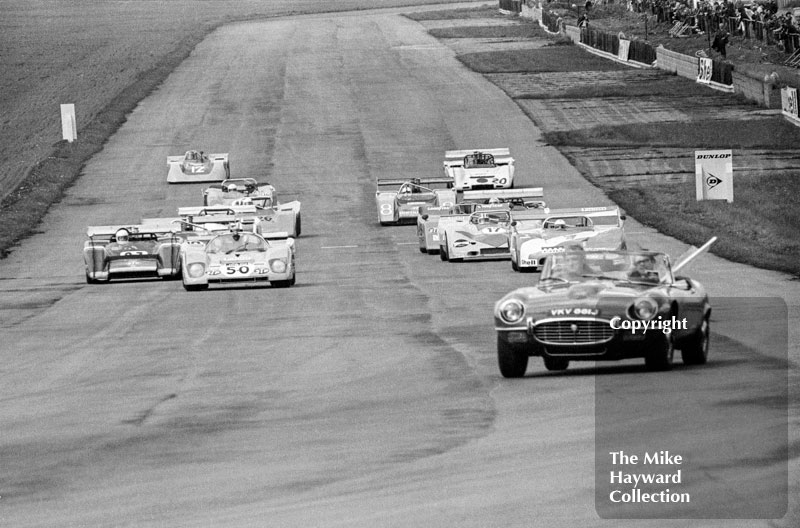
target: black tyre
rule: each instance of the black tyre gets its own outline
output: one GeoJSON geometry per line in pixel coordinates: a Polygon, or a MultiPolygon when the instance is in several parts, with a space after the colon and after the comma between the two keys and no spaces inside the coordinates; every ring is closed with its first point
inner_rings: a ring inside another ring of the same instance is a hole
{"type": "Polygon", "coordinates": [[[271,281],[271,285],[276,288],[287,288],[295,284],[296,275],[293,274],[291,278],[287,280],[271,281]]]}
{"type": "Polygon", "coordinates": [[[440,253],[439,249],[428,249],[427,252],[428,254],[433,255],[438,254],[440,253]]]}
{"type": "Polygon", "coordinates": [[[301,220],[301,214],[298,212],[296,219],[295,228],[296,235],[298,238],[301,234],[301,227],[302,229],[301,220]]]}
{"type": "Polygon", "coordinates": [[[100,284],[107,281],[101,281],[94,279],[90,278],[89,274],[87,272],[86,274],[86,283],[89,284],[100,284]]]}
{"type": "Polygon", "coordinates": [[[710,322],[707,315],[703,320],[700,327],[693,336],[684,343],[681,349],[682,362],[687,365],[701,365],[707,362],[708,353],[710,345],[710,322]]]}
{"type": "Polygon", "coordinates": [[[672,369],[674,357],[674,342],[671,335],[662,335],[657,339],[649,342],[644,346],[648,346],[650,352],[645,358],[645,364],[647,369],[651,371],[667,371],[672,369]]]}
{"type": "Polygon", "coordinates": [[[208,284],[200,284],[192,285],[186,284],[184,281],[183,286],[186,291],[198,291],[207,290],[208,288],[208,284]]]}
{"type": "Polygon", "coordinates": [[[511,266],[513,271],[517,272],[521,271],[520,270],[515,260],[512,257],[511,262],[511,266]]]}
{"type": "Polygon", "coordinates": [[[569,365],[570,361],[567,359],[548,356],[544,356],[543,358],[546,369],[552,371],[562,371],[567,369],[569,365]]]}
{"type": "Polygon", "coordinates": [[[439,255],[441,260],[444,261],[448,261],[449,259],[447,243],[447,241],[445,237],[444,242],[440,247],[440,250],[439,255]]]}
{"type": "Polygon", "coordinates": [[[423,246],[420,246],[419,249],[421,253],[426,254],[428,253],[427,249],[423,246]]]}
{"type": "Polygon", "coordinates": [[[497,341],[497,348],[498,364],[501,375],[506,378],[519,378],[524,376],[527,369],[528,359],[528,354],[521,345],[507,343],[498,334],[497,341]]]}

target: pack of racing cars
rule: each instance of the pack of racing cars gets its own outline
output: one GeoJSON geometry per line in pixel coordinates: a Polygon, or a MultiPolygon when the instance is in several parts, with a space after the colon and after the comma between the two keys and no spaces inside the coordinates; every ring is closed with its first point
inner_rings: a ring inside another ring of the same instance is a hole
{"type": "Polygon", "coordinates": [[[680,350],[685,365],[701,365],[707,362],[710,339],[710,301],[702,283],[677,273],[711,246],[715,238],[673,266],[665,253],[629,249],[625,234],[626,215],[618,206],[601,205],[565,208],[548,208],[542,187],[512,188],[513,162],[507,149],[447,151],[444,179],[379,180],[376,201],[381,225],[397,224],[416,217],[416,232],[421,254],[439,254],[441,261],[510,260],[514,272],[540,272],[537,284],[513,290],[496,302],[494,313],[498,367],[503,378],[524,377],[530,357],[542,356],[546,370],[563,371],[574,361],[599,361],[643,358],[647,369],[655,371],[672,369],[675,350],[680,350]],[[570,271],[580,261],[579,271],[570,271]]]}
{"type": "MultiPolygon", "coordinates": [[[[509,259],[514,272],[540,272],[537,283],[512,290],[494,304],[498,367],[503,378],[524,377],[531,357],[542,357],[546,370],[563,371],[574,361],[603,361],[643,358],[648,370],[671,370],[675,351],[680,350],[684,365],[702,365],[708,361],[711,305],[703,284],[677,272],[710,248],[715,237],[673,266],[667,254],[655,251],[629,250],[625,235],[625,213],[615,206],[548,208],[542,187],[514,188],[514,160],[506,148],[446,151],[443,177],[378,178],[375,199],[380,226],[415,223],[420,253],[437,254],[443,262],[509,259]]],[[[230,178],[228,154],[207,154],[192,149],[181,156],[168,156],[168,183],[213,182],[202,190],[202,205],[179,206],[176,217],[143,219],[137,224],[88,226],[83,251],[87,284],[96,284],[118,279],[142,278],[181,279],[186,291],[204,290],[213,284],[269,284],[277,289],[292,286],[296,282],[295,239],[301,232],[300,201],[278,202],[276,187],[252,178],[230,178]]]]}
{"type": "Polygon", "coordinates": [[[248,178],[230,179],[228,154],[205,154],[201,151],[189,150],[182,156],[168,156],[168,183],[214,182],[202,190],[203,205],[179,207],[175,218],[144,218],[137,224],[89,226],[83,250],[86,280],[89,284],[105,283],[117,279],[152,278],[181,279],[186,291],[205,290],[212,284],[267,284],[279,288],[293,286],[296,280],[295,238],[301,233],[300,201],[280,203],[274,186],[248,178]]]}

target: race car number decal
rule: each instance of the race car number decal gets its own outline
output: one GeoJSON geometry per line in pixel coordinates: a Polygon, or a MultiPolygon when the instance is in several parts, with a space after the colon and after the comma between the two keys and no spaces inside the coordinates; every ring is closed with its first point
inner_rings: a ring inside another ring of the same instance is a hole
{"type": "Polygon", "coordinates": [[[201,166],[191,166],[190,168],[192,173],[200,173],[205,172],[205,167],[201,166]]]}
{"type": "Polygon", "coordinates": [[[380,215],[383,216],[387,216],[392,214],[392,204],[386,203],[382,204],[381,203],[380,211],[380,215]]]}
{"type": "Polygon", "coordinates": [[[147,251],[135,250],[128,250],[127,251],[123,251],[119,254],[122,256],[145,255],[149,253],[147,251]]]}
{"type": "Polygon", "coordinates": [[[238,273],[241,274],[247,274],[250,272],[250,268],[248,265],[234,266],[236,265],[227,264],[225,272],[229,275],[233,275],[238,273]]]}

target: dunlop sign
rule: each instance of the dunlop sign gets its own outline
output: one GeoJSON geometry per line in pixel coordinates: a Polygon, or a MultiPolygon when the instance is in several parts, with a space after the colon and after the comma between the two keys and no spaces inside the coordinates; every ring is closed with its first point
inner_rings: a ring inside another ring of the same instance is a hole
{"type": "Polygon", "coordinates": [[[697,77],[696,82],[705,84],[709,84],[712,80],[713,64],[713,60],[710,58],[700,58],[698,64],[698,73],[697,77]]]}
{"type": "Polygon", "coordinates": [[[733,203],[733,183],[732,150],[713,150],[711,151],[695,151],[696,189],[696,200],[726,200],[733,203]]]}
{"type": "Polygon", "coordinates": [[[782,115],[794,122],[800,124],[800,118],[798,115],[798,109],[797,88],[785,87],[781,89],[782,111],[782,115]]]}

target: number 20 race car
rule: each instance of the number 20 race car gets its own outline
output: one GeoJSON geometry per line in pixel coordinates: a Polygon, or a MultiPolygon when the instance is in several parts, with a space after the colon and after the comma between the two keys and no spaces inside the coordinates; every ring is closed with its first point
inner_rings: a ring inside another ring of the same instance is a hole
{"type": "Polygon", "coordinates": [[[514,160],[508,148],[495,148],[479,150],[460,150],[446,151],[445,155],[444,168],[445,175],[454,181],[454,189],[459,190],[499,189],[513,187],[514,175],[514,160]]]}

